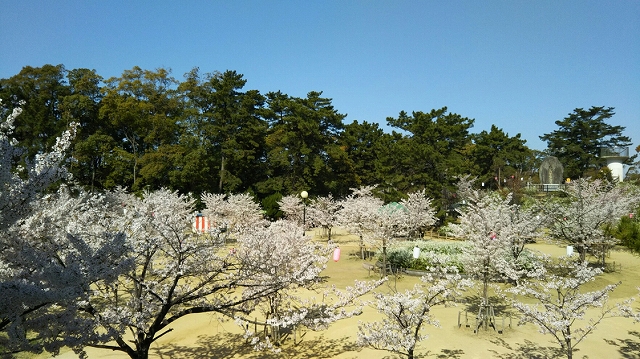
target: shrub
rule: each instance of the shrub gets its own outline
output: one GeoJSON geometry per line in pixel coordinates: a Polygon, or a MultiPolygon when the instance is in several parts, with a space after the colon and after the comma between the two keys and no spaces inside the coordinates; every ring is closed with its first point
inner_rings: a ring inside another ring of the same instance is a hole
{"type": "Polygon", "coordinates": [[[282,194],[278,193],[273,193],[275,194],[270,195],[263,199],[261,204],[266,216],[271,220],[274,221],[282,217],[283,213],[280,209],[278,203],[282,198],[282,194]]]}
{"type": "MultiPolygon", "coordinates": [[[[465,272],[462,257],[465,248],[471,244],[464,242],[449,242],[427,241],[406,241],[398,244],[388,250],[387,261],[393,268],[403,268],[417,270],[428,270],[433,268],[450,267],[456,267],[461,274],[465,272]],[[417,246],[421,250],[419,258],[413,258],[413,248],[417,246]]],[[[525,249],[520,255],[515,266],[520,269],[533,270],[536,266],[539,259],[534,252],[525,249]]],[[[382,254],[378,253],[379,260],[382,260],[382,254]]]]}
{"type": "Polygon", "coordinates": [[[387,258],[387,262],[394,268],[410,268],[412,259],[412,252],[405,248],[394,248],[388,252],[387,258]]]}
{"type": "Polygon", "coordinates": [[[625,216],[626,217],[622,217],[617,226],[613,229],[612,234],[614,237],[620,240],[621,244],[625,246],[631,250],[636,254],[640,254],[640,223],[636,219],[625,216]]]}
{"type": "MultiPolygon", "coordinates": [[[[416,241],[414,242],[402,242],[400,245],[390,248],[387,255],[387,262],[394,267],[398,267],[417,270],[426,270],[436,267],[446,267],[455,266],[461,274],[465,271],[460,258],[463,252],[463,247],[469,245],[464,242],[445,242],[423,241],[416,241]],[[417,246],[421,251],[419,258],[413,258],[413,248],[417,246]]],[[[382,260],[381,253],[379,253],[379,259],[382,260]]]]}

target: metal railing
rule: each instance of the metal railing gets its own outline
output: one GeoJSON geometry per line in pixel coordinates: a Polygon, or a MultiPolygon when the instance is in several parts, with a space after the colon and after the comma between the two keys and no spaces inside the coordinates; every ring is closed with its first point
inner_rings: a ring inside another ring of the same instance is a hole
{"type": "Polygon", "coordinates": [[[566,184],[527,184],[526,188],[529,190],[533,190],[539,192],[553,192],[563,190],[565,189],[566,184]]]}
{"type": "Polygon", "coordinates": [[[629,156],[629,147],[606,147],[600,149],[600,153],[601,157],[624,157],[628,158],[629,156]]]}

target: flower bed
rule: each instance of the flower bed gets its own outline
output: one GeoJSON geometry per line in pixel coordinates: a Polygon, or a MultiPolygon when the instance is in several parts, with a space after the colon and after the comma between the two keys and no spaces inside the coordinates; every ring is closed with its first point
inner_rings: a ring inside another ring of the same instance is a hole
{"type": "MultiPolygon", "coordinates": [[[[402,268],[405,273],[412,275],[420,275],[429,272],[432,268],[455,267],[460,274],[465,274],[464,262],[463,257],[466,248],[470,247],[470,243],[463,241],[453,241],[449,242],[435,241],[409,241],[401,242],[388,249],[387,258],[387,263],[393,268],[402,268]],[[413,258],[413,252],[415,247],[420,248],[420,253],[418,258],[413,258]]],[[[523,269],[532,270],[538,260],[536,255],[529,250],[525,249],[520,255],[516,263],[516,267],[523,269]]],[[[382,254],[378,252],[378,260],[382,261],[382,254]]]]}

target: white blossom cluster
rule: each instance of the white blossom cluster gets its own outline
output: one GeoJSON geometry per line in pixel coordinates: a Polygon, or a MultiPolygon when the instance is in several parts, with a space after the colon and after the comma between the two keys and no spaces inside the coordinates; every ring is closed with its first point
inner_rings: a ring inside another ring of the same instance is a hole
{"type": "Polygon", "coordinates": [[[383,206],[383,201],[373,196],[372,192],[376,186],[367,186],[355,189],[352,189],[352,193],[345,198],[342,202],[342,206],[338,214],[338,225],[346,229],[351,233],[359,237],[361,256],[364,260],[364,252],[366,245],[371,243],[372,226],[375,222],[375,218],[376,212],[383,206]]]}
{"type": "MultiPolygon", "coordinates": [[[[127,261],[117,262],[125,249],[121,232],[81,230],[77,223],[90,223],[91,209],[98,207],[102,199],[82,194],[72,199],[64,186],[58,193],[43,198],[42,193],[55,182],[67,176],[64,166],[65,152],[69,147],[75,131],[75,124],[58,138],[54,147],[49,151],[38,154],[33,160],[21,158],[23,151],[12,137],[15,119],[22,111],[15,107],[0,125],[0,187],[0,286],[0,331],[7,334],[8,342],[1,344],[8,352],[26,350],[35,351],[46,350],[55,354],[63,344],[73,346],[91,338],[93,322],[83,315],[88,296],[87,291],[94,282],[102,280],[113,280],[115,274],[127,261]],[[77,219],[68,215],[76,208],[83,208],[84,214],[77,219]],[[21,159],[25,165],[17,165],[21,159]]],[[[7,111],[2,109],[3,116],[7,111]]]]}
{"type": "Polygon", "coordinates": [[[614,239],[608,236],[604,230],[606,226],[614,226],[622,216],[628,215],[638,204],[640,196],[633,192],[632,187],[621,185],[614,185],[602,180],[579,179],[568,184],[565,190],[566,198],[562,200],[548,203],[545,209],[550,221],[550,233],[552,237],[574,246],[584,262],[588,251],[603,259],[603,251],[615,243],[614,239]]]}
{"type": "MultiPolygon", "coordinates": [[[[435,212],[431,205],[431,199],[427,198],[423,192],[410,193],[407,198],[398,203],[385,204],[371,193],[375,186],[369,186],[356,189],[352,189],[352,193],[343,200],[336,200],[330,196],[316,198],[307,209],[307,223],[324,228],[328,230],[336,226],[340,226],[359,236],[362,250],[367,246],[381,249],[386,259],[386,249],[397,237],[422,231],[436,223],[435,212]]],[[[279,201],[280,208],[285,214],[286,218],[300,221],[304,210],[304,205],[298,197],[286,196],[279,201]]]]}
{"type": "Polygon", "coordinates": [[[352,189],[352,193],[345,198],[342,202],[338,218],[339,225],[362,238],[364,236],[371,231],[370,227],[373,222],[376,211],[380,209],[383,204],[382,200],[373,196],[372,192],[376,186],[367,186],[355,189],[352,189]]]}
{"type": "Polygon", "coordinates": [[[384,350],[413,359],[416,345],[428,337],[424,332],[426,325],[440,326],[439,321],[432,315],[431,310],[433,306],[455,304],[455,299],[460,297],[464,291],[473,284],[469,281],[460,277],[455,268],[440,268],[444,277],[436,280],[430,275],[421,278],[421,283],[415,285],[413,289],[402,292],[382,293],[375,293],[375,300],[372,306],[383,315],[382,321],[359,323],[358,342],[360,346],[384,350]]]}
{"type": "Polygon", "coordinates": [[[361,242],[361,246],[370,246],[382,250],[384,271],[386,271],[386,263],[387,249],[397,237],[421,231],[436,223],[435,211],[431,206],[431,199],[427,198],[423,192],[410,193],[407,199],[403,199],[400,203],[394,203],[384,204],[372,195],[373,186],[358,189],[354,189],[352,194],[341,202],[341,208],[338,213],[337,223],[349,229],[355,234],[359,235],[361,242]]]}
{"type": "Polygon", "coordinates": [[[260,207],[249,194],[203,194],[201,197],[202,201],[206,206],[204,213],[209,219],[211,226],[214,231],[224,231],[231,235],[242,232],[249,227],[267,225],[260,207]]]}
{"type": "Polygon", "coordinates": [[[304,219],[305,205],[300,197],[296,196],[289,195],[287,196],[283,196],[278,202],[279,208],[283,213],[285,218],[289,220],[297,223],[302,224],[304,219]]]}
{"type": "Polygon", "coordinates": [[[468,179],[461,179],[459,187],[459,192],[467,204],[459,210],[460,215],[459,223],[451,226],[454,235],[467,240],[471,245],[464,248],[462,259],[466,273],[471,274],[482,281],[483,287],[482,299],[487,302],[488,294],[488,284],[496,279],[505,278],[516,281],[523,277],[538,277],[541,273],[541,266],[530,268],[523,266],[519,260],[523,252],[526,241],[537,237],[542,227],[542,221],[537,214],[511,202],[511,194],[503,198],[498,194],[493,192],[488,192],[472,189],[468,179]]]}
{"type": "Polygon", "coordinates": [[[278,351],[277,345],[281,344],[279,334],[299,330],[309,330],[316,331],[325,330],[334,322],[361,314],[364,304],[360,298],[381,285],[386,279],[375,281],[355,281],[354,286],[348,286],[344,290],[340,290],[333,286],[321,290],[321,299],[319,300],[314,294],[319,291],[318,286],[306,286],[307,295],[302,297],[299,290],[281,291],[269,297],[267,301],[262,301],[257,308],[265,319],[259,323],[247,318],[236,317],[236,323],[245,330],[245,338],[250,339],[256,350],[269,349],[278,351]],[[257,323],[267,331],[271,329],[271,335],[265,335],[253,330],[257,323]]]}
{"type": "Polygon", "coordinates": [[[341,202],[334,199],[332,195],[316,197],[307,210],[307,224],[314,227],[318,227],[324,229],[327,233],[329,241],[331,239],[332,230],[338,223],[338,216],[341,206],[341,202]]]}
{"type": "Polygon", "coordinates": [[[556,262],[546,259],[544,279],[527,281],[518,286],[506,290],[523,297],[535,299],[533,304],[512,300],[513,307],[521,314],[520,324],[533,323],[538,327],[541,333],[551,335],[561,348],[564,354],[570,359],[576,346],[595,330],[597,325],[606,317],[627,315],[631,313],[629,305],[631,300],[626,301],[615,306],[607,306],[609,295],[620,283],[610,284],[601,289],[592,291],[584,291],[582,286],[594,280],[601,270],[597,268],[590,268],[588,263],[575,258],[563,257],[556,262]],[[596,308],[598,314],[587,316],[587,310],[596,308]]]}
{"type": "MultiPolygon", "coordinates": [[[[77,124],[72,123],[70,130],[64,132],[61,137],[56,139],[56,143],[51,151],[37,154],[34,160],[26,159],[24,166],[17,164],[24,152],[18,145],[17,141],[12,137],[14,128],[14,121],[22,112],[21,107],[15,107],[0,125],[0,151],[2,155],[0,161],[0,230],[6,230],[18,220],[28,214],[31,202],[38,198],[42,191],[61,178],[65,177],[67,173],[63,166],[65,159],[65,152],[70,146],[77,124]]],[[[7,111],[0,100],[0,114],[4,115],[7,111]]]]}

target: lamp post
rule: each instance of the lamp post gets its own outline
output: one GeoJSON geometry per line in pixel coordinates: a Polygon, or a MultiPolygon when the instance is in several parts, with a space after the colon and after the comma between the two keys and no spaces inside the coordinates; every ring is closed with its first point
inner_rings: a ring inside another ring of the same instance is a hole
{"type": "Polygon", "coordinates": [[[299,194],[302,199],[304,207],[303,208],[303,236],[306,235],[306,201],[308,197],[308,193],[307,191],[303,191],[299,194]]]}

